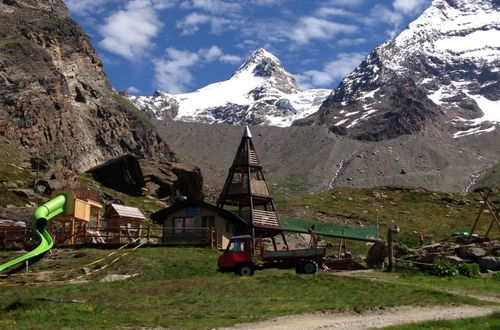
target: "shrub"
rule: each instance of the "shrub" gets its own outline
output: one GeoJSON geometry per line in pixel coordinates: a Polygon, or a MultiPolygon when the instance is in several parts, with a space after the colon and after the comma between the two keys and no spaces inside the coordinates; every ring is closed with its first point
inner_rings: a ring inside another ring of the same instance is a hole
{"type": "Polygon", "coordinates": [[[459,273],[457,268],[455,265],[448,263],[440,263],[433,265],[433,266],[430,271],[431,275],[443,277],[448,276],[457,276],[459,273]]]}
{"type": "Polygon", "coordinates": [[[458,265],[457,269],[459,274],[467,277],[474,278],[479,276],[480,274],[480,268],[477,264],[473,263],[470,264],[466,263],[462,263],[458,265]]]}
{"type": "Polygon", "coordinates": [[[500,272],[496,272],[492,275],[492,279],[499,281],[500,281],[500,272]]]}

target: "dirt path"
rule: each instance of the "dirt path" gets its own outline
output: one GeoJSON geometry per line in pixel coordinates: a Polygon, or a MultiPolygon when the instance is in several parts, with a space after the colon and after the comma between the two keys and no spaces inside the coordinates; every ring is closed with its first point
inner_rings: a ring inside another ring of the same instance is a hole
{"type": "Polygon", "coordinates": [[[323,330],[330,329],[367,329],[432,320],[457,319],[484,316],[500,309],[494,306],[481,307],[473,306],[464,305],[460,306],[451,306],[417,307],[407,306],[381,309],[379,310],[369,310],[362,313],[350,312],[338,312],[314,313],[280,317],[261,322],[244,324],[240,324],[230,328],[220,328],[223,329],[255,329],[278,330],[294,330],[305,329],[310,330],[319,329],[323,330]]]}

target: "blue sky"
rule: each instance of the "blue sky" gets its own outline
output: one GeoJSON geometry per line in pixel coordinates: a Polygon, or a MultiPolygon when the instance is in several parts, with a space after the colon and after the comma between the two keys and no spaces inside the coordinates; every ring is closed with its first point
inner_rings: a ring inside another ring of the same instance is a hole
{"type": "Polygon", "coordinates": [[[150,95],[157,89],[171,93],[189,92],[214,82],[227,79],[253,50],[263,47],[281,59],[287,70],[295,75],[302,88],[335,88],[343,77],[353,70],[373,48],[396,35],[413,20],[430,4],[429,0],[196,0],[64,0],[70,9],[71,15],[90,36],[104,64],[104,68],[114,88],[118,90],[126,90],[137,95],[150,95]]]}

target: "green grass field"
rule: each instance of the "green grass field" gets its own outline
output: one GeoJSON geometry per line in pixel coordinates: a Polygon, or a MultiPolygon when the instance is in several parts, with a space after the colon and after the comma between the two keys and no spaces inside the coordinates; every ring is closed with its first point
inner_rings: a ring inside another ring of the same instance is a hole
{"type": "MultiPolygon", "coordinates": [[[[193,248],[159,248],[142,248],[134,251],[102,271],[89,276],[89,282],[81,284],[44,283],[48,280],[65,280],[82,276],[77,271],[66,274],[41,274],[34,277],[17,277],[0,279],[0,328],[41,329],[66,327],[73,328],[84,328],[158,326],[188,329],[203,329],[255,321],[282,315],[318,311],[346,309],[362,310],[373,307],[413,305],[485,304],[474,299],[453,295],[429,288],[421,288],[419,283],[388,283],[341,277],[322,272],[313,275],[299,275],[287,270],[267,270],[258,272],[252,278],[216,273],[217,252],[211,249],[193,248]],[[128,280],[110,283],[97,282],[107,274],[135,274],[141,275],[128,280]],[[43,298],[80,300],[84,303],[69,303],[39,300],[43,298]],[[38,283],[38,285],[25,285],[28,283],[38,283]]],[[[56,250],[52,256],[47,256],[32,267],[32,272],[57,271],[81,267],[93,260],[109,254],[110,250],[82,249],[78,250],[56,250]]],[[[12,253],[1,252],[0,263],[11,257],[12,253]]]]}

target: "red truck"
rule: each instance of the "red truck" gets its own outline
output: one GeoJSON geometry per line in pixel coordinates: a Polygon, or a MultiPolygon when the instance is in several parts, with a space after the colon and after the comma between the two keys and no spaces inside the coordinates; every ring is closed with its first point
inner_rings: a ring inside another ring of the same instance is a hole
{"type": "Polygon", "coordinates": [[[255,270],[270,268],[288,269],[295,268],[296,273],[310,274],[314,274],[322,264],[327,250],[323,248],[316,248],[289,250],[269,251],[265,250],[262,238],[258,239],[260,252],[260,256],[254,256],[254,249],[252,237],[249,235],[236,236],[231,238],[226,249],[218,260],[218,271],[225,272],[233,272],[237,275],[244,276],[252,276],[255,270]]]}

